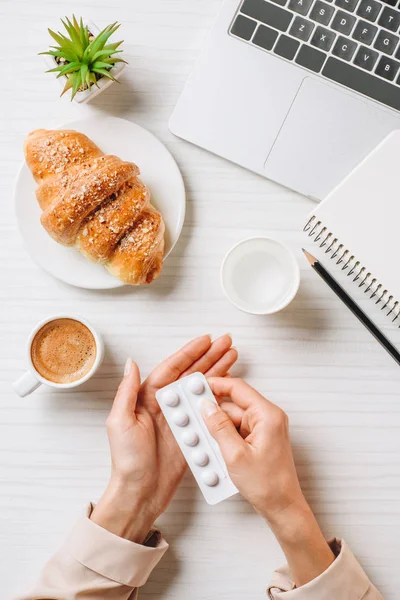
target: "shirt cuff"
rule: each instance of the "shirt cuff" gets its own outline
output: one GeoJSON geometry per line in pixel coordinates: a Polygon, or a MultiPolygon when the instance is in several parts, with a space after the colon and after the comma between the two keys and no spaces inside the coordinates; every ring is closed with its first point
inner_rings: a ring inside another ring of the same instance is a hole
{"type": "Polygon", "coordinates": [[[334,539],[329,544],[336,557],[335,561],[329,566],[327,570],[315,579],[299,588],[295,588],[289,568],[285,566],[274,573],[272,581],[267,591],[271,600],[342,600],[351,589],[351,598],[355,600],[361,600],[371,586],[370,581],[345,542],[334,539]]]}
{"type": "Polygon", "coordinates": [[[149,576],[168,548],[168,544],[157,530],[147,537],[148,545],[141,545],[119,537],[93,522],[89,518],[94,506],[90,504],[86,509],[85,514],[76,524],[66,542],[66,549],[77,561],[89,569],[109,579],[133,588],[139,587],[145,584],[149,576]]]}

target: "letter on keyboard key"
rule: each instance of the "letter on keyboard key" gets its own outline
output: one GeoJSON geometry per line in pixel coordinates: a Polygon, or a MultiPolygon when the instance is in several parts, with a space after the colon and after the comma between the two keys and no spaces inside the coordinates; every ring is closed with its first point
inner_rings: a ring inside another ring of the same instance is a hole
{"type": "Polygon", "coordinates": [[[304,16],[307,15],[312,3],[312,0],[290,0],[289,4],[289,8],[293,11],[304,16]]]}
{"type": "Polygon", "coordinates": [[[287,30],[292,19],[292,13],[264,0],[245,0],[241,8],[241,12],[247,15],[281,31],[285,31],[287,30]]]}
{"type": "Polygon", "coordinates": [[[296,63],[306,68],[315,72],[319,72],[322,67],[326,57],[326,54],[320,51],[310,47],[303,44],[300,49],[295,60],[296,63]]]}
{"type": "Polygon", "coordinates": [[[394,10],[388,7],[384,7],[384,8],[379,19],[378,24],[385,28],[395,32],[397,31],[400,25],[400,13],[398,10],[394,10]]]}
{"type": "Polygon", "coordinates": [[[391,58],[387,57],[381,57],[375,72],[382,77],[390,81],[393,81],[400,67],[400,63],[399,63],[391,58]]]}
{"type": "Polygon", "coordinates": [[[357,48],[357,44],[349,39],[342,36],[339,36],[334,47],[333,48],[332,52],[334,55],[347,61],[351,60],[357,48]]]}
{"type": "Polygon", "coordinates": [[[376,39],[374,44],[374,48],[386,54],[392,55],[399,41],[399,37],[391,33],[381,30],[378,35],[376,39]]]}
{"type": "Polygon", "coordinates": [[[278,32],[266,26],[260,25],[253,39],[253,43],[260,47],[261,47],[267,50],[271,50],[278,36],[278,32]]]}
{"type": "Polygon", "coordinates": [[[353,33],[352,37],[356,40],[365,44],[370,45],[372,42],[378,30],[378,28],[370,23],[361,20],[357,24],[353,33]]]}
{"type": "Polygon", "coordinates": [[[376,21],[382,5],[375,0],[362,0],[357,10],[357,15],[367,20],[372,22],[376,21]]]}
{"type": "Polygon", "coordinates": [[[355,17],[343,11],[339,10],[336,14],[332,22],[331,27],[335,30],[345,35],[349,35],[356,21],[355,17]]]}
{"type": "Polygon", "coordinates": [[[308,41],[314,28],[314,24],[307,20],[300,17],[296,17],[289,31],[289,34],[297,38],[302,41],[308,41]]]}
{"type": "Polygon", "coordinates": [[[383,80],[379,79],[375,76],[356,68],[333,57],[329,57],[323,69],[322,74],[329,79],[367,96],[388,106],[400,111],[400,97],[399,88],[383,80]]]}
{"type": "Polygon", "coordinates": [[[364,46],[360,46],[360,47],[354,59],[354,63],[364,69],[369,71],[373,71],[372,70],[378,58],[378,53],[364,46]]]}
{"type": "Polygon", "coordinates": [[[315,21],[324,25],[328,25],[331,19],[335,9],[331,6],[320,0],[317,0],[314,5],[310,14],[310,18],[315,21]]]}
{"type": "Polygon", "coordinates": [[[335,0],[335,5],[346,10],[353,13],[358,2],[358,0],[335,0]]]}
{"type": "Polygon", "coordinates": [[[320,49],[328,52],[330,49],[336,37],[335,33],[330,30],[324,28],[320,26],[318,26],[311,40],[311,44],[316,47],[320,49]]]}
{"type": "Polygon", "coordinates": [[[250,40],[257,26],[257,22],[241,15],[238,15],[231,29],[232,34],[245,40],[250,40]]]}
{"type": "Polygon", "coordinates": [[[273,51],[280,56],[289,60],[293,60],[294,57],[300,45],[300,43],[292,38],[282,34],[281,35],[273,51]]]}

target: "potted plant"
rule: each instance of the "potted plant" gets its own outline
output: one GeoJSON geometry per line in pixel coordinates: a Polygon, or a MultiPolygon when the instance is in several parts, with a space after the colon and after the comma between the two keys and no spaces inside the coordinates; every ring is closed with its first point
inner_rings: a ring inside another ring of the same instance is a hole
{"type": "Polygon", "coordinates": [[[48,51],[40,53],[46,56],[46,62],[50,68],[47,72],[55,72],[63,85],[62,95],[71,89],[71,99],[81,103],[89,101],[114,82],[120,74],[127,63],[117,56],[122,51],[118,48],[123,42],[108,43],[109,38],[119,28],[119,24],[114,23],[101,30],[91,21],[84,21],[80,18],[79,23],[74,15],[71,19],[61,19],[68,35],[48,30],[57,45],[51,46],[48,51]]]}

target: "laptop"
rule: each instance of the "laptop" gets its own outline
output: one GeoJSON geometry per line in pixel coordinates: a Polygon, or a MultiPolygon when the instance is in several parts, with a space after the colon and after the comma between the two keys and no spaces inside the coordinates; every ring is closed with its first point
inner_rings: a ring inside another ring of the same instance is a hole
{"type": "Polygon", "coordinates": [[[316,200],[322,199],[393,130],[400,128],[400,8],[396,0],[225,0],[213,29],[170,120],[170,129],[174,134],[274,181],[316,200]]]}

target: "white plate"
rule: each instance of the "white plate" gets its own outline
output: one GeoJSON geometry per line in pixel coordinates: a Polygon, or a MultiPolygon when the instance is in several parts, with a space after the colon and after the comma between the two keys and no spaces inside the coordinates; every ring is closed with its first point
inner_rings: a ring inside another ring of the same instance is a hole
{"type": "MultiPolygon", "coordinates": [[[[141,173],[140,177],[150,190],[153,204],[162,213],[166,227],[166,237],[165,258],[170,254],[180,235],[185,217],[185,192],[183,180],[179,169],[173,157],[164,145],[150,132],[131,122],[120,118],[96,116],[91,118],[72,121],[62,125],[57,129],[72,129],[82,132],[95,142],[104,153],[116,155],[126,161],[132,161],[139,166],[141,173]]],[[[74,248],[67,248],[55,242],[47,233],[40,223],[41,211],[36,199],[35,192],[37,186],[25,162],[18,173],[14,192],[17,221],[27,249],[34,261],[51,275],[73,286],[90,289],[110,289],[125,285],[109,274],[105,268],[88,260],[74,248]]]]}

